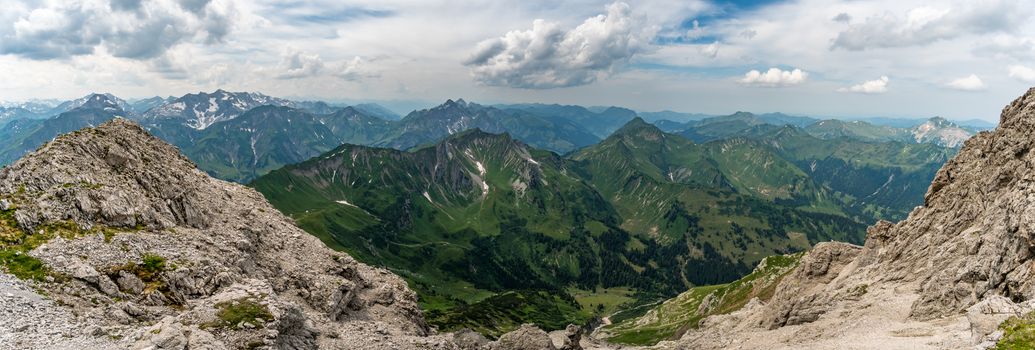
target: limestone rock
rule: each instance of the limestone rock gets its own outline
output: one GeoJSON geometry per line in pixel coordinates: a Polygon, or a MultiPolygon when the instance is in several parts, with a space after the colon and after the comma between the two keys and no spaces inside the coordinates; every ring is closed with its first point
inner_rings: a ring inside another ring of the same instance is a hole
{"type": "Polygon", "coordinates": [[[143,281],[137,276],[132,274],[125,271],[121,271],[118,273],[118,277],[116,281],[120,289],[128,293],[135,294],[139,294],[143,291],[145,286],[143,281]]]}
{"type": "Polygon", "coordinates": [[[501,336],[498,341],[491,345],[491,348],[495,350],[557,350],[550,337],[546,332],[531,324],[524,324],[518,329],[501,336]]]}
{"type": "Polygon", "coordinates": [[[489,340],[481,334],[468,329],[463,329],[453,334],[453,342],[462,350],[479,350],[487,348],[489,344],[489,340]]]}
{"type": "Polygon", "coordinates": [[[845,268],[859,253],[861,247],[845,243],[830,242],[817,244],[810,252],[803,256],[797,268],[782,280],[762,323],[764,327],[772,329],[788,325],[795,325],[814,321],[827,311],[827,305],[833,301],[831,296],[817,292],[823,288],[845,268]]]}
{"type": "Polygon", "coordinates": [[[578,326],[569,324],[564,330],[560,330],[548,333],[554,346],[559,350],[582,350],[581,342],[582,336],[582,329],[578,326]]]}
{"type": "Polygon", "coordinates": [[[987,336],[995,333],[1000,324],[1011,317],[1018,317],[1032,311],[1032,307],[1028,305],[1023,305],[1017,304],[1004,297],[996,295],[988,298],[968,308],[967,313],[967,318],[971,326],[971,333],[975,344],[979,344],[987,340],[987,336]]]}

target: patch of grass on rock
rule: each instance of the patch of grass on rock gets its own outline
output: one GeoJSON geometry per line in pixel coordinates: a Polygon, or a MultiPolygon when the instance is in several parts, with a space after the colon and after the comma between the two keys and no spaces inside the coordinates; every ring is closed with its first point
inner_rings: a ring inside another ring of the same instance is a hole
{"type": "Polygon", "coordinates": [[[999,328],[1004,331],[1004,335],[996,345],[995,350],[1035,350],[1035,312],[1019,317],[1012,317],[1001,324],[999,328]]]}
{"type": "Polygon", "coordinates": [[[242,298],[216,304],[218,321],[210,322],[202,325],[203,328],[224,328],[239,329],[245,325],[251,325],[256,327],[260,327],[265,323],[273,320],[273,316],[266,306],[251,298],[242,298]]]}
{"type": "Polygon", "coordinates": [[[0,211],[0,266],[7,272],[23,280],[31,280],[42,281],[50,272],[42,262],[27,253],[33,249],[46,242],[49,238],[45,235],[29,235],[20,228],[14,218],[14,210],[0,211]]]}

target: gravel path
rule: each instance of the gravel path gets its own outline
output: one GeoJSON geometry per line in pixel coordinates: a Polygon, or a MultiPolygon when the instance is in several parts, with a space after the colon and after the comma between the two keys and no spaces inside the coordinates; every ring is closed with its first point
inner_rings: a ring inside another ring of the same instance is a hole
{"type": "Polygon", "coordinates": [[[83,323],[76,323],[75,316],[52,301],[37,294],[32,287],[8,274],[0,272],[0,350],[56,349],[82,350],[95,349],[117,349],[116,345],[106,338],[89,335],[90,327],[83,327],[83,323]]]}

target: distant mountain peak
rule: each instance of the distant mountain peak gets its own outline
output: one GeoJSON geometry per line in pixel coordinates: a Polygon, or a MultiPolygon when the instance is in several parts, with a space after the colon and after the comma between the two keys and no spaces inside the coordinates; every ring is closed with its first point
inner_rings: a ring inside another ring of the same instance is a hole
{"type": "Polygon", "coordinates": [[[254,92],[229,92],[221,88],[211,93],[202,92],[189,94],[183,96],[165,104],[154,108],[144,114],[145,119],[182,119],[187,126],[198,130],[204,129],[217,122],[233,119],[251,109],[264,105],[287,106],[293,107],[297,105],[291,101],[281,99],[254,92]]]}
{"type": "Polygon", "coordinates": [[[461,98],[456,100],[451,99],[447,99],[444,103],[436,107],[435,109],[459,108],[462,109],[468,108],[470,105],[468,102],[461,98]]]}
{"type": "Polygon", "coordinates": [[[626,123],[620,130],[628,128],[649,127],[653,126],[653,125],[645,121],[643,118],[639,117],[635,117],[626,123]]]}
{"type": "Polygon", "coordinates": [[[61,106],[57,107],[59,113],[81,108],[88,109],[101,109],[115,113],[123,113],[127,110],[129,106],[127,102],[109,93],[91,93],[81,98],[63,103],[61,106]]]}
{"type": "Polygon", "coordinates": [[[664,132],[656,126],[647,122],[640,117],[635,117],[613,133],[611,137],[630,137],[643,138],[649,140],[655,140],[664,137],[664,132]]]}
{"type": "Polygon", "coordinates": [[[115,97],[109,94],[91,94],[83,104],[77,108],[87,108],[102,109],[116,111],[122,109],[115,97]]]}
{"type": "Polygon", "coordinates": [[[923,123],[912,128],[911,133],[917,143],[922,143],[929,142],[948,147],[959,147],[968,139],[972,136],[972,133],[941,117],[934,117],[923,123]]]}
{"type": "Polygon", "coordinates": [[[389,120],[393,121],[398,120],[402,118],[402,116],[395,112],[390,110],[383,106],[375,103],[363,103],[350,106],[353,108],[365,114],[380,118],[385,120],[389,120]]]}

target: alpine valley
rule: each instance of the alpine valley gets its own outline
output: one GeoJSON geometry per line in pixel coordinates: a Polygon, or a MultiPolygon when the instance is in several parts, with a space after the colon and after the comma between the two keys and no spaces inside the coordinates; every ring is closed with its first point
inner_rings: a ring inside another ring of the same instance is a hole
{"type": "MultiPolygon", "coordinates": [[[[513,348],[500,345],[553,331],[556,344],[582,340],[607,349],[609,343],[647,345],[701,333],[693,345],[721,347],[722,336],[699,329],[701,321],[789,296],[783,280],[802,279],[801,269],[837,253],[854,258],[854,247],[874,240],[873,222],[905,220],[929,202],[939,171],[983,125],[962,125],[938,117],[925,120],[843,120],[741,112],[723,116],[540,104],[483,105],[458,99],[400,116],[378,104],[343,105],[275,98],[258,93],[221,91],[126,101],[109,94],[91,94],[77,100],[4,103],[0,161],[9,165],[0,174],[4,231],[0,255],[5,270],[60,298],[94,319],[120,325],[90,330],[120,344],[159,344],[165,335],[232,347],[310,345],[361,347],[359,335],[392,334],[399,348],[513,348]],[[180,234],[200,239],[210,234],[236,241],[227,247],[196,248],[172,241],[180,234]],[[105,252],[104,258],[68,261],[60,256],[94,249],[105,252]],[[207,268],[187,261],[219,259],[221,249],[234,259],[207,268]],[[251,266],[247,257],[279,260],[251,266]],[[336,321],[359,333],[342,334],[336,321]],[[232,316],[236,324],[219,323],[232,316]]],[[[770,325],[797,324],[793,314],[770,325]]]]}

